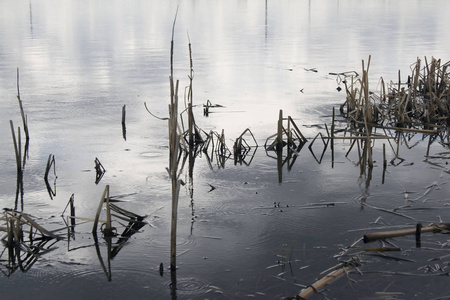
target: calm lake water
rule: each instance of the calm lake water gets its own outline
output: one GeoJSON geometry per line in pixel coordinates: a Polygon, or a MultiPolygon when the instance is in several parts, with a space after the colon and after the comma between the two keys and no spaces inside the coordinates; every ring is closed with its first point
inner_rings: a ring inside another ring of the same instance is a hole
{"type": "MultiPolygon", "coordinates": [[[[334,163],[330,147],[325,150],[320,164],[305,145],[289,170],[284,164],[280,183],[276,155],[263,149],[267,138],[276,132],[279,109],[292,118],[309,141],[331,124],[331,111],[345,101],[345,93],[336,89],[343,86],[332,73],[354,71],[361,74],[361,65],[371,57],[369,76],[372,91],[379,91],[379,78],[397,83],[399,70],[404,83],[416,58],[450,60],[450,1],[354,1],[350,0],[258,1],[142,1],[6,0],[0,2],[0,207],[22,210],[42,226],[52,230],[66,227],[62,214],[73,193],[77,217],[93,219],[106,184],[110,186],[110,194],[124,200],[116,205],[146,217],[147,224],[119,246],[120,252],[108,262],[108,243],[100,236],[97,244],[92,235],[92,222],[78,220],[73,235],[60,231],[66,238],[55,243],[23,270],[10,258],[4,241],[0,261],[1,299],[88,299],[279,299],[293,296],[347,258],[338,255],[368,232],[415,227],[417,222],[428,223],[450,222],[448,145],[433,142],[429,154],[440,158],[425,159],[429,137],[407,135],[398,149],[403,161],[396,160],[383,172],[381,146],[386,143],[388,161],[394,158],[395,144],[376,140],[374,150],[375,166],[371,175],[360,175],[357,150],[349,151],[350,141],[335,142],[334,163]],[[180,106],[184,106],[185,87],[189,85],[189,41],[192,48],[194,75],[193,85],[194,113],[198,126],[205,131],[224,132],[228,148],[232,149],[234,140],[248,127],[259,146],[244,163],[235,165],[232,157],[223,164],[202,152],[196,159],[192,179],[184,168],[178,215],[178,250],[176,278],[169,275],[170,245],[171,185],[166,169],[169,161],[167,123],[148,114],[143,103],[158,117],[168,117],[171,32],[177,8],[178,12],[174,34],[174,78],[179,80],[180,106]],[[24,132],[17,97],[17,67],[20,73],[20,93],[30,132],[29,150],[23,175],[23,203],[15,203],[17,176],[10,120],[24,132]],[[55,195],[49,194],[43,179],[49,155],[54,155],[57,179],[50,171],[50,185],[55,195]],[[98,158],[107,171],[97,185],[94,160],[98,158]],[[203,116],[203,106],[207,101],[222,106],[213,108],[208,117],[203,116]],[[122,136],[122,106],[126,105],[126,139],[122,136]]],[[[443,234],[424,234],[419,249],[413,236],[397,238],[393,243],[402,250],[387,257],[362,252],[359,270],[341,278],[311,299],[449,299],[449,238],[443,234]]],[[[324,148],[319,139],[312,149],[319,158],[324,148]]],[[[382,243],[367,244],[376,247],[382,243]]]]}

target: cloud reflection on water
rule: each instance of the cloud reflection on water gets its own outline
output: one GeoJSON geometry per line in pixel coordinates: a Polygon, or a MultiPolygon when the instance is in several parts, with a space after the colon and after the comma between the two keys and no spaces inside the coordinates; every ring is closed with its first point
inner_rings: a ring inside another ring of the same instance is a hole
{"type": "MultiPolygon", "coordinates": [[[[167,256],[166,248],[168,191],[166,168],[167,124],[149,116],[143,107],[144,100],[155,114],[167,117],[170,33],[178,1],[88,1],[44,1],[3,1],[0,5],[0,68],[1,120],[13,119],[18,124],[19,116],[15,101],[15,69],[20,68],[24,108],[29,117],[31,139],[30,160],[25,171],[25,198],[47,199],[45,187],[37,184],[41,179],[40,161],[54,153],[58,170],[58,194],[52,204],[28,201],[24,207],[51,214],[66,203],[73,191],[80,200],[78,214],[89,213],[92,208],[91,200],[100,197],[102,187],[95,188],[94,158],[98,156],[108,171],[102,180],[121,193],[138,192],[128,204],[138,206],[145,212],[155,212],[151,220],[158,225],[141,233],[142,239],[130,239],[130,253],[146,253],[142,261],[132,257],[117,262],[116,267],[139,283],[137,295],[151,294],[142,278],[155,275],[149,270],[167,256]],[[127,106],[127,141],[123,140],[120,124],[121,108],[127,106]]],[[[180,80],[181,91],[188,81],[188,32],[192,44],[194,63],[194,103],[200,106],[195,112],[201,128],[219,131],[224,128],[228,143],[249,127],[260,145],[275,131],[279,108],[292,117],[299,126],[330,122],[320,116],[330,114],[331,105],[343,103],[344,94],[336,92],[337,82],[328,72],[359,71],[362,60],[372,54],[371,77],[376,85],[379,76],[395,80],[399,67],[406,76],[410,63],[425,55],[449,60],[448,3],[444,1],[382,1],[365,3],[342,1],[267,1],[267,12],[264,1],[183,1],[180,5],[175,38],[175,77],[180,80]],[[212,103],[224,105],[206,118],[201,116],[202,105],[209,99],[212,103]],[[317,74],[304,69],[317,68],[317,74]]],[[[289,172],[284,169],[284,183],[279,185],[275,161],[266,157],[260,148],[250,166],[234,166],[231,159],[223,169],[211,171],[203,157],[196,163],[195,211],[200,221],[194,224],[194,234],[205,236],[221,236],[222,240],[209,240],[183,246],[187,251],[180,272],[197,270],[201,277],[216,269],[226,272],[227,282],[220,286],[232,291],[245,273],[246,281],[241,284],[253,290],[261,277],[275,287],[271,272],[255,276],[254,271],[273,264],[279,249],[297,239],[305,251],[297,253],[305,266],[326,257],[329,263],[338,243],[345,243],[359,234],[347,235],[347,230],[362,218],[364,225],[378,217],[378,212],[360,212],[361,193],[370,201],[399,201],[399,197],[381,193],[381,173],[375,168],[370,189],[342,154],[336,156],[336,166],[331,168],[330,152],[326,152],[322,164],[317,164],[305,147],[289,172]],[[330,200],[349,202],[345,207],[308,210],[295,209],[296,204],[330,200]],[[274,201],[293,206],[281,212],[272,208],[266,214],[252,208],[271,205],[274,201]],[[328,242],[328,250],[312,248],[328,242]],[[352,219],[347,216],[359,213],[364,216],[352,219]],[[209,194],[210,184],[217,188],[209,194]]],[[[416,188],[417,175],[411,167],[389,169],[387,188],[393,191],[416,188]]],[[[1,179],[12,176],[11,135],[4,124],[0,130],[2,161],[1,179]]],[[[186,200],[181,207],[180,240],[191,233],[191,208],[186,200]]],[[[440,172],[418,163],[421,176],[432,179],[441,176],[440,172]]],[[[90,251],[70,257],[91,263],[90,251]]],[[[9,206],[10,191],[2,188],[2,205],[9,206]]],[[[317,127],[301,128],[309,139],[317,133],[317,127]]],[[[315,274],[301,272],[301,282],[308,282],[315,274]]],[[[448,188],[443,184],[433,197],[443,197],[448,188]]],[[[81,280],[94,277],[93,271],[76,277],[81,280]]],[[[210,280],[219,281],[222,274],[212,273],[210,280]]],[[[279,295],[267,287],[264,292],[279,295]]],[[[347,146],[335,144],[341,150],[347,146]]]]}

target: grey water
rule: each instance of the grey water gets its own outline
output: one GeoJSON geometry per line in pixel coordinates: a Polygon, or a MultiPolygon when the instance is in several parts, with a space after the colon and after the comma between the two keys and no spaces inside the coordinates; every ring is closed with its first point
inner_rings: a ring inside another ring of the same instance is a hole
{"type": "MultiPolygon", "coordinates": [[[[143,1],[3,0],[0,4],[0,207],[20,209],[44,227],[53,230],[66,227],[62,213],[73,193],[77,217],[93,219],[105,186],[109,184],[111,194],[124,200],[116,205],[146,217],[147,224],[120,246],[118,254],[107,263],[108,249],[106,239],[93,240],[92,222],[78,220],[74,234],[56,242],[27,268],[17,268],[17,260],[11,261],[4,239],[0,260],[0,290],[2,299],[108,299],[278,299],[292,297],[341,261],[338,255],[367,232],[450,221],[448,145],[435,142],[429,150],[436,159],[426,159],[428,138],[418,134],[409,136],[400,145],[402,161],[395,160],[383,174],[381,144],[386,143],[388,161],[393,160],[396,144],[376,140],[373,173],[360,175],[356,149],[347,156],[349,141],[334,142],[334,159],[328,147],[319,164],[306,144],[290,167],[277,168],[277,161],[263,146],[269,136],[276,133],[279,110],[292,117],[310,143],[318,133],[326,134],[324,123],[330,125],[332,109],[345,101],[345,92],[336,89],[344,86],[335,73],[354,71],[361,74],[362,60],[366,66],[370,57],[370,89],[378,93],[380,76],[387,82],[406,81],[417,58],[450,60],[449,2],[444,0],[372,1],[333,0],[231,1],[143,1]],[[171,37],[176,13],[174,32],[174,78],[179,81],[179,97],[182,108],[190,75],[189,42],[192,48],[194,113],[198,127],[207,132],[224,132],[228,148],[243,131],[250,129],[259,145],[243,164],[235,164],[231,156],[222,166],[213,155],[198,154],[191,179],[185,167],[178,210],[177,269],[175,278],[168,271],[170,251],[171,184],[166,169],[169,163],[167,122],[150,115],[143,104],[158,118],[168,117],[171,37]],[[17,98],[17,68],[21,95],[31,136],[23,176],[23,199],[16,203],[16,163],[9,120],[24,135],[17,98]],[[49,155],[54,155],[56,175],[50,173],[53,195],[49,194],[43,178],[49,155]],[[107,170],[97,185],[94,161],[97,157],[107,170]],[[203,116],[203,105],[208,101],[221,107],[211,108],[209,116],[203,116]],[[122,106],[126,105],[126,140],[122,134],[122,106]],[[386,212],[402,206],[398,214],[386,212]]],[[[395,254],[404,260],[361,254],[363,262],[359,269],[333,283],[312,299],[430,299],[449,296],[448,272],[449,239],[443,234],[428,234],[422,236],[422,248],[417,247],[413,236],[394,240],[401,252],[395,254]]],[[[318,139],[311,150],[319,157],[324,147],[318,139]]]]}

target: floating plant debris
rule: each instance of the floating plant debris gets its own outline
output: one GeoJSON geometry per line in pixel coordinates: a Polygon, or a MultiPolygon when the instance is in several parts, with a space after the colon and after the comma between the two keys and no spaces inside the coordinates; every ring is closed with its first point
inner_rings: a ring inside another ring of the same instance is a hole
{"type": "Polygon", "coordinates": [[[210,109],[211,108],[221,108],[225,107],[219,104],[212,104],[210,100],[207,100],[206,104],[203,105],[203,115],[207,117],[208,115],[209,117],[210,109]]]}
{"type": "Polygon", "coordinates": [[[436,225],[434,224],[429,226],[411,229],[407,229],[391,231],[380,232],[370,233],[364,235],[364,241],[365,243],[374,241],[380,239],[390,238],[408,235],[418,234],[423,233],[431,232],[435,233],[444,231],[445,232],[450,232],[450,224],[444,224],[436,225]]]}

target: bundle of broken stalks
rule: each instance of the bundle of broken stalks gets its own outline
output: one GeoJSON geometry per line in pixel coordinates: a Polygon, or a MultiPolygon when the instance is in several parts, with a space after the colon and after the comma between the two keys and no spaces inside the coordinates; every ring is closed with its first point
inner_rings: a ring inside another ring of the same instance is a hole
{"type": "Polygon", "coordinates": [[[400,70],[397,84],[391,81],[388,85],[380,77],[379,86],[379,93],[369,92],[368,83],[368,71],[371,57],[365,70],[363,60],[363,76],[359,79],[351,78],[351,82],[344,81],[347,95],[346,100],[340,107],[340,112],[354,124],[395,129],[400,128],[407,128],[415,130],[432,130],[439,131],[446,128],[449,124],[450,102],[450,74],[448,70],[449,62],[442,64],[440,59],[433,58],[429,64],[426,57],[424,66],[419,58],[410,68],[412,73],[407,77],[406,83],[401,81],[400,70]]]}

